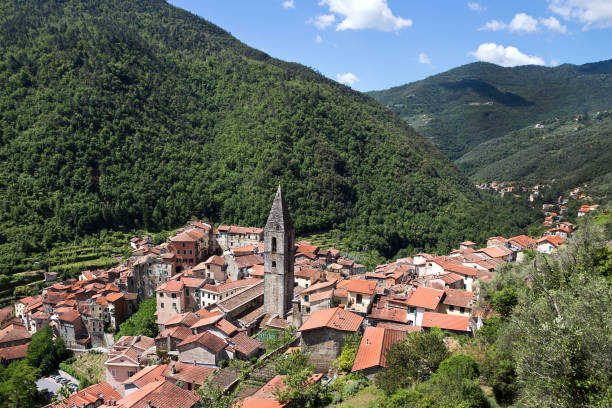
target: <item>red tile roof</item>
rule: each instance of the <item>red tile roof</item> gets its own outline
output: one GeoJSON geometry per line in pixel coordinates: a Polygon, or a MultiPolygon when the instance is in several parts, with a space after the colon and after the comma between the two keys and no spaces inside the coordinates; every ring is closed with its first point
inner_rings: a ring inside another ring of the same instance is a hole
{"type": "Polygon", "coordinates": [[[77,310],[73,309],[71,310],[66,312],[60,315],[58,318],[61,321],[69,322],[71,323],[75,321],[80,318],[80,314],[77,310]]]}
{"type": "Polygon", "coordinates": [[[114,292],[107,295],[106,298],[109,302],[115,302],[124,297],[123,293],[120,293],[114,292]]]}
{"type": "Polygon", "coordinates": [[[456,289],[445,289],[445,296],[442,302],[446,305],[450,305],[460,307],[471,308],[473,305],[475,300],[474,293],[468,291],[456,289]]]}
{"type": "Polygon", "coordinates": [[[549,235],[539,239],[537,241],[538,244],[544,242],[548,242],[552,244],[553,246],[557,247],[562,244],[565,241],[562,237],[553,235],[549,235]]]}
{"type": "Polygon", "coordinates": [[[165,363],[161,365],[149,366],[144,368],[126,380],[121,383],[124,384],[134,384],[136,387],[141,388],[147,384],[154,381],[159,381],[164,379],[162,375],[167,366],[165,363]]]}
{"type": "Polygon", "coordinates": [[[193,242],[197,241],[197,238],[193,236],[186,232],[182,232],[170,238],[171,241],[176,242],[193,242]]]}
{"type": "Polygon", "coordinates": [[[212,264],[220,266],[222,266],[225,264],[225,260],[223,257],[216,255],[214,255],[210,257],[203,263],[206,264],[212,264]]]}
{"type": "Polygon", "coordinates": [[[232,343],[234,343],[236,347],[236,350],[245,355],[249,355],[257,350],[261,347],[262,343],[255,339],[247,335],[243,332],[240,332],[234,336],[230,339],[232,343]]]}
{"type": "Polygon", "coordinates": [[[470,316],[463,316],[431,312],[424,312],[422,322],[422,327],[437,327],[442,329],[468,332],[470,325],[470,316]]]}
{"type": "Polygon", "coordinates": [[[227,345],[227,343],[217,336],[207,331],[200,334],[191,335],[180,343],[179,343],[177,347],[181,347],[193,343],[197,343],[216,353],[224,349],[227,345]]]}
{"type": "Polygon", "coordinates": [[[204,290],[217,293],[228,291],[233,289],[251,286],[261,282],[261,279],[251,278],[247,278],[216,285],[207,284],[202,287],[203,291],[204,290]]]}
{"type": "Polygon", "coordinates": [[[231,336],[238,331],[238,328],[227,320],[223,318],[222,318],[215,323],[215,327],[228,336],[231,336]]]}
{"type": "Polygon", "coordinates": [[[407,303],[411,306],[416,307],[420,307],[431,310],[435,310],[444,295],[444,291],[435,289],[427,288],[419,286],[411,295],[407,303]]]}
{"type": "Polygon", "coordinates": [[[313,312],[303,325],[299,329],[299,331],[306,331],[325,327],[343,331],[356,332],[359,328],[364,318],[354,313],[345,310],[341,308],[332,308],[313,312]]]}
{"type": "Polygon", "coordinates": [[[95,384],[69,396],[69,398],[54,404],[45,405],[45,408],[67,408],[80,407],[84,404],[86,406],[95,405],[98,401],[106,403],[111,400],[118,400],[122,397],[117,391],[113,389],[111,385],[106,382],[95,384]]]}
{"type": "Polygon", "coordinates": [[[373,281],[370,281],[362,279],[350,279],[348,280],[343,280],[338,283],[337,287],[345,289],[350,292],[365,294],[370,295],[374,294],[377,283],[373,281]]]}
{"type": "Polygon", "coordinates": [[[171,280],[159,286],[156,290],[157,291],[179,292],[183,289],[184,285],[183,281],[171,280]]]}
{"type": "Polygon", "coordinates": [[[21,359],[25,358],[27,354],[27,350],[30,343],[24,344],[15,346],[0,348],[0,361],[3,360],[10,362],[14,360],[21,359]]]}
{"type": "Polygon", "coordinates": [[[117,401],[117,408],[146,408],[149,404],[155,407],[163,408],[168,407],[173,407],[190,408],[194,406],[199,399],[196,395],[189,391],[182,389],[168,381],[156,381],[148,384],[125,397],[117,401]]]}
{"type": "Polygon", "coordinates": [[[406,339],[407,332],[388,329],[381,327],[367,327],[364,333],[352,367],[352,372],[358,371],[377,366],[386,367],[386,354],[393,344],[406,339]]]}
{"type": "Polygon", "coordinates": [[[376,327],[381,327],[396,330],[408,332],[419,332],[421,331],[421,327],[419,326],[389,322],[379,322],[376,327]]]}
{"type": "Polygon", "coordinates": [[[172,362],[169,364],[164,366],[162,376],[168,380],[172,379],[177,381],[181,381],[197,385],[202,385],[204,381],[210,377],[216,370],[216,368],[199,366],[178,362],[172,362]]]}
{"type": "Polygon", "coordinates": [[[444,269],[445,271],[452,272],[462,275],[467,276],[476,276],[477,274],[476,268],[464,266],[456,262],[452,261],[444,261],[438,262],[444,269]]]}

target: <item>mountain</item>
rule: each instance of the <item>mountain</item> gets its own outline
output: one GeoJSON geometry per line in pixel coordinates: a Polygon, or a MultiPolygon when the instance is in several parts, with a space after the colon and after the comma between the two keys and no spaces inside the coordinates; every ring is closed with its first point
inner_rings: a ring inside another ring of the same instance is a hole
{"type": "Polygon", "coordinates": [[[483,241],[487,235],[518,232],[534,220],[533,214],[478,193],[466,176],[416,131],[376,101],[300,65],[281,61],[248,47],[217,26],[161,0],[11,0],[0,3],[0,243],[0,267],[7,271],[29,268],[36,255],[60,242],[106,229],[123,230],[142,228],[152,231],[178,227],[194,216],[217,222],[263,225],[277,185],[281,182],[298,233],[335,229],[350,231],[347,240],[354,247],[368,246],[389,258],[402,248],[447,249],[464,239],[483,241]]]}
{"type": "Polygon", "coordinates": [[[487,181],[495,180],[517,181],[523,184],[550,183],[554,180],[562,192],[585,182],[595,181],[600,184],[599,178],[612,177],[612,110],[587,115],[583,115],[567,120],[550,120],[509,133],[504,136],[482,143],[459,159],[457,163],[471,173],[474,180],[487,181]]]}
{"type": "Polygon", "coordinates": [[[482,143],[505,135],[541,121],[608,109],[612,109],[612,60],[575,66],[567,64],[556,67],[524,66],[505,68],[490,63],[478,62],[462,66],[420,81],[380,91],[368,92],[373,97],[390,108],[430,140],[452,160],[458,159],[482,143]]]}

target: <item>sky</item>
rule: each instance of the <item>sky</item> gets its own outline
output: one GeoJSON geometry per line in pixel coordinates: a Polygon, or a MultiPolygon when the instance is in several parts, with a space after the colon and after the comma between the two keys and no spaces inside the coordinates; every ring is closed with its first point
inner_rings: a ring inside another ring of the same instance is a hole
{"type": "Polygon", "coordinates": [[[612,0],[490,0],[474,1],[450,0],[172,0],[168,2],[198,15],[226,30],[243,42],[272,56],[286,61],[297,62],[314,69],[326,76],[360,91],[384,89],[419,80],[467,63],[485,61],[504,66],[513,66],[530,64],[553,66],[565,63],[578,64],[612,59],[612,0]]]}

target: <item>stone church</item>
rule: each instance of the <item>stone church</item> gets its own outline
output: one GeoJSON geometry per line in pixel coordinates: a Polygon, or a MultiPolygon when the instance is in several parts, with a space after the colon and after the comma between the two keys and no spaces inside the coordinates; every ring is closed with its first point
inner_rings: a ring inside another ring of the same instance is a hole
{"type": "Polygon", "coordinates": [[[291,309],[294,291],[294,280],[295,234],[293,224],[282,193],[281,187],[279,184],[264,231],[264,310],[266,314],[286,318],[291,309]]]}

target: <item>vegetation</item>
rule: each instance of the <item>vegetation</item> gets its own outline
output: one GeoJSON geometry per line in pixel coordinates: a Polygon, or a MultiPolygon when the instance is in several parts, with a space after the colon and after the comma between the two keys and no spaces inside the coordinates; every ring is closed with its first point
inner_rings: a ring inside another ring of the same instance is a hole
{"type": "Polygon", "coordinates": [[[609,95],[612,90],[612,60],[578,66],[566,64],[556,67],[524,66],[505,68],[489,63],[479,62],[465,65],[420,81],[369,94],[398,113],[400,117],[418,129],[424,135],[434,141],[435,145],[453,160],[458,159],[483,142],[504,136],[510,132],[548,120],[610,109],[609,95]]]}
{"type": "Polygon", "coordinates": [[[344,344],[340,355],[335,362],[338,368],[342,371],[347,372],[351,371],[355,359],[358,351],[361,340],[361,336],[355,333],[350,333],[344,336],[344,344]]]}
{"type": "MultiPolygon", "coordinates": [[[[299,65],[276,60],[239,42],[219,27],[159,0],[106,0],[102,2],[10,0],[0,6],[0,270],[5,275],[25,271],[60,244],[103,231],[128,231],[139,228],[153,231],[176,228],[193,216],[219,222],[263,225],[277,184],[282,181],[298,234],[336,229],[347,232],[346,246],[353,251],[365,247],[376,257],[391,258],[401,250],[445,251],[464,239],[483,241],[489,235],[518,233],[536,219],[525,207],[509,205],[474,190],[467,178],[424,138],[374,100],[299,65]]],[[[67,270],[97,266],[94,258],[75,261],[67,270]]],[[[101,256],[103,267],[112,258],[101,256]]]]}
{"type": "Polygon", "coordinates": [[[314,367],[309,363],[308,359],[304,359],[301,352],[294,352],[287,356],[294,364],[284,366],[287,370],[283,380],[284,389],[277,388],[273,393],[277,400],[282,403],[286,403],[288,407],[301,407],[312,408],[322,406],[328,394],[319,381],[312,381],[312,376],[314,373],[314,367]]]}
{"type": "Polygon", "coordinates": [[[107,354],[94,351],[90,351],[90,352],[82,354],[75,358],[74,357],[60,363],[60,368],[79,380],[79,385],[81,389],[90,385],[106,381],[104,363],[108,358],[107,354]]]}
{"type": "Polygon", "coordinates": [[[41,374],[45,375],[58,368],[60,362],[70,357],[71,353],[65,346],[61,336],[53,340],[53,332],[49,324],[45,326],[32,335],[32,339],[28,347],[26,361],[30,366],[40,368],[41,374]]]}
{"type": "MultiPolygon", "coordinates": [[[[554,192],[567,196],[567,191],[584,183],[605,186],[604,179],[612,177],[612,138],[612,112],[603,112],[599,114],[580,115],[577,122],[574,118],[549,120],[541,123],[542,128],[536,128],[532,125],[509,133],[503,136],[481,144],[459,159],[456,163],[477,181],[514,181],[527,185],[533,185],[537,183],[550,183],[554,180],[554,192]]],[[[607,188],[594,193],[599,196],[612,195],[612,185],[607,188]]]]}
{"type": "Polygon", "coordinates": [[[151,337],[153,338],[157,336],[158,332],[155,315],[156,309],[156,297],[152,297],[140,303],[137,312],[130,316],[127,320],[120,324],[119,330],[115,335],[116,340],[123,336],[134,336],[141,335],[151,337]]]}
{"type": "Polygon", "coordinates": [[[37,407],[45,405],[48,401],[46,392],[39,392],[36,387],[36,381],[41,375],[40,369],[32,367],[25,361],[15,361],[5,368],[0,364],[0,408],[7,408],[37,407]]]}

